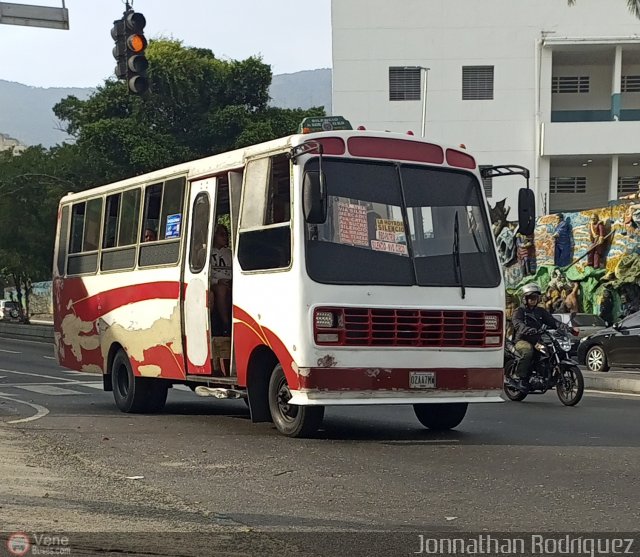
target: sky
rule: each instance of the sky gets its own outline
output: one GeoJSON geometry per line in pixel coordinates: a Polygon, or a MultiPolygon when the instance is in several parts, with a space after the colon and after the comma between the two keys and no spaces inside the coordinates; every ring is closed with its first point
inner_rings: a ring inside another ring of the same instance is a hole
{"type": "MultiPolygon", "coordinates": [[[[331,67],[330,0],[307,2],[300,0],[133,0],[133,9],[144,14],[147,24],[144,32],[147,39],[162,36],[181,40],[185,45],[211,49],[219,59],[242,59],[255,55],[262,56],[263,61],[271,66],[273,74],[278,74],[331,67]]],[[[95,87],[113,74],[115,63],[112,54],[113,41],[110,35],[113,21],[120,18],[124,9],[124,0],[66,0],[65,5],[69,11],[70,27],[68,31],[0,24],[0,79],[41,87],[95,87]]],[[[62,0],[20,0],[10,3],[62,7],[62,0]]]]}

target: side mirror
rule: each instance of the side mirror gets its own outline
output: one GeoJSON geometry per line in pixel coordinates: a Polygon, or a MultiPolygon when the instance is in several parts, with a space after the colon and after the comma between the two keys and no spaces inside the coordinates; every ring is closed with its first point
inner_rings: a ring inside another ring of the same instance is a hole
{"type": "Polygon", "coordinates": [[[616,322],[611,326],[616,330],[620,330],[622,329],[621,324],[620,322],[616,322]]]}
{"type": "Polygon", "coordinates": [[[327,213],[326,191],[324,174],[318,171],[306,171],[304,175],[302,196],[304,217],[306,222],[310,224],[321,224],[326,221],[327,213]]]}
{"type": "Polygon", "coordinates": [[[519,232],[524,235],[529,235],[533,234],[535,227],[535,197],[532,189],[526,188],[522,188],[519,190],[518,203],[518,212],[519,232]]]}

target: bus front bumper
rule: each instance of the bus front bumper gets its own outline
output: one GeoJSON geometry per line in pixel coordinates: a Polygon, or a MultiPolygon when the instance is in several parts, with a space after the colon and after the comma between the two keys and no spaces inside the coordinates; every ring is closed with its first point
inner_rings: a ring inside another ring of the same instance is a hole
{"type": "Polygon", "coordinates": [[[465,369],[453,368],[428,369],[368,368],[301,368],[298,370],[299,388],[291,391],[292,398],[289,402],[296,405],[363,405],[388,404],[456,403],[503,402],[503,368],[469,368],[465,369]]]}

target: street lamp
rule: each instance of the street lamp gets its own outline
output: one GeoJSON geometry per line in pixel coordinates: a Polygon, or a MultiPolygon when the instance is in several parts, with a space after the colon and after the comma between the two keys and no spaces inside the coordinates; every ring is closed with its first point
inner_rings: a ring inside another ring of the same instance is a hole
{"type": "Polygon", "coordinates": [[[429,67],[419,66],[408,66],[404,68],[406,69],[420,70],[422,78],[422,72],[424,72],[424,79],[422,83],[423,88],[422,95],[422,108],[421,131],[421,135],[424,139],[426,131],[427,100],[428,73],[430,69],[429,67]]]}

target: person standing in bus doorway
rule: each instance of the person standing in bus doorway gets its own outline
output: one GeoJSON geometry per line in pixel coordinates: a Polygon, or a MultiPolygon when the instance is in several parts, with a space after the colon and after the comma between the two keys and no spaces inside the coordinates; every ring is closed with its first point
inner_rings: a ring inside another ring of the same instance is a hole
{"type": "Polygon", "coordinates": [[[230,248],[228,247],[229,235],[227,228],[222,224],[217,224],[214,234],[213,244],[211,252],[211,270],[210,277],[212,288],[214,310],[220,320],[223,336],[227,336],[231,333],[232,273],[232,254],[230,248]]]}

